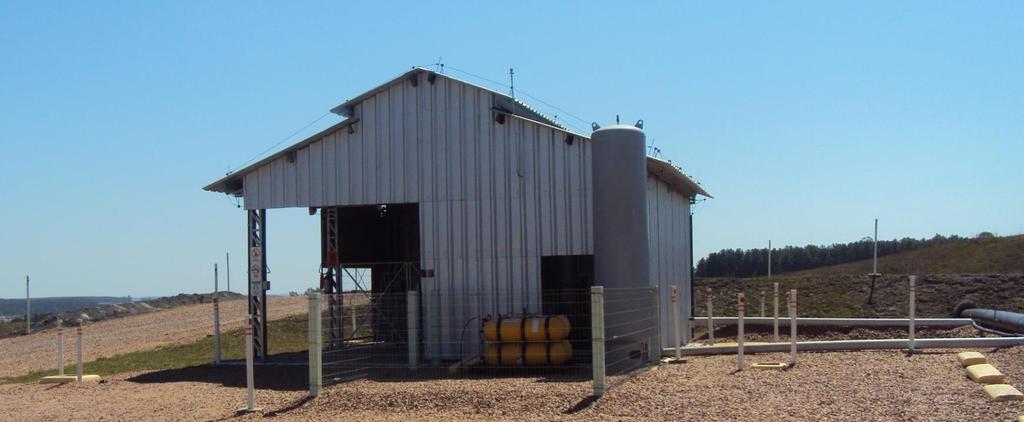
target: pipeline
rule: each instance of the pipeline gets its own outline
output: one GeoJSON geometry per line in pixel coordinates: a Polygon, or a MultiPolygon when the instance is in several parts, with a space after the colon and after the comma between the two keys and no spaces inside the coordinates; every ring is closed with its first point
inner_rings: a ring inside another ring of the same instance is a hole
{"type": "Polygon", "coordinates": [[[971,318],[976,326],[986,328],[991,332],[996,332],[1001,335],[1017,336],[1024,335],[1024,314],[1012,312],[981,308],[976,307],[972,304],[968,303],[963,303],[957,306],[957,316],[962,317],[971,318]]]}
{"type": "MultiPolygon", "coordinates": [[[[906,349],[909,345],[909,339],[869,339],[861,340],[806,341],[797,343],[797,350],[802,351],[876,350],[891,349],[906,349]]],[[[914,348],[952,348],[975,347],[1004,347],[1024,345],[1024,337],[1004,337],[1000,338],[942,338],[920,339],[914,340],[914,348]]],[[[737,345],[717,345],[715,346],[694,346],[681,348],[681,354],[685,356],[691,356],[725,354],[737,354],[737,345]]],[[[753,353],[786,352],[790,350],[790,343],[764,343],[743,345],[746,353],[753,353]]],[[[663,349],[662,356],[668,356],[676,353],[674,348],[663,349]]]]}
{"type": "MultiPolygon", "coordinates": [[[[799,326],[836,326],[859,327],[893,327],[906,328],[910,319],[902,318],[832,318],[798,317],[797,321],[799,326]]],[[[953,328],[971,325],[972,320],[968,318],[917,318],[914,323],[919,327],[953,328]]],[[[743,320],[746,325],[772,325],[775,320],[771,317],[748,317],[743,320]]],[[[738,317],[712,317],[715,326],[734,325],[738,323],[738,317]]],[[[788,318],[779,318],[779,326],[788,326],[789,322],[788,318]]],[[[699,323],[704,323],[708,317],[695,317],[690,320],[699,323]]]]}

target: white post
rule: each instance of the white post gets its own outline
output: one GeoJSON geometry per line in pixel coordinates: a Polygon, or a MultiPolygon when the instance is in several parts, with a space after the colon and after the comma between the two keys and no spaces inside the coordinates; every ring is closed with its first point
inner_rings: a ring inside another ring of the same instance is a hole
{"type": "Polygon", "coordinates": [[[57,368],[59,376],[63,376],[65,371],[64,370],[64,343],[63,324],[62,320],[58,319],[57,324],[57,368]]]}
{"type": "Polygon", "coordinates": [[[779,283],[775,282],[773,285],[773,316],[773,342],[779,342],[779,283]]]}
{"type": "Polygon", "coordinates": [[[78,383],[82,383],[83,371],[83,365],[82,358],[83,360],[82,346],[82,321],[78,319],[76,327],[76,379],[78,383]]]}
{"type": "Polygon", "coordinates": [[[419,360],[418,355],[419,347],[419,292],[410,289],[407,293],[407,315],[408,337],[408,361],[409,369],[417,369],[419,360]]]}
{"type": "Polygon", "coordinates": [[[714,334],[713,311],[712,302],[712,291],[710,287],[706,288],[707,308],[707,321],[708,339],[709,345],[715,345],[714,334]]]}
{"type": "Polygon", "coordinates": [[[352,327],[350,336],[354,338],[357,331],[357,325],[356,310],[355,306],[350,306],[351,326],[352,327]]]}
{"type": "Polygon", "coordinates": [[[316,397],[320,394],[322,387],[322,355],[321,306],[320,302],[321,300],[319,292],[313,292],[309,294],[308,327],[308,337],[309,341],[308,354],[309,380],[309,397],[316,397]]]}
{"type": "Polygon", "coordinates": [[[908,349],[910,353],[913,353],[915,348],[915,314],[916,280],[916,276],[911,275],[909,279],[909,302],[910,300],[909,309],[909,334],[908,349]]]}
{"type": "Polygon", "coordinates": [[[31,301],[30,296],[30,279],[28,275],[26,275],[26,334],[31,334],[31,316],[30,305],[31,301]]]}
{"type": "Polygon", "coordinates": [[[680,328],[679,314],[678,295],[678,290],[676,285],[672,285],[671,301],[673,324],[673,339],[675,346],[675,360],[681,360],[681,351],[680,328]]]}
{"type": "Polygon", "coordinates": [[[738,317],[737,324],[738,322],[737,343],[737,361],[738,371],[742,371],[745,365],[744,358],[744,322],[745,302],[744,293],[740,292],[738,295],[738,317]]]}
{"type": "Polygon", "coordinates": [[[593,389],[593,395],[597,397],[603,396],[605,389],[605,354],[604,305],[603,286],[592,286],[591,291],[592,353],[593,389]]]}
{"type": "Polygon", "coordinates": [[[797,290],[793,288],[790,292],[790,314],[791,322],[790,320],[791,336],[791,348],[790,352],[791,356],[791,365],[795,365],[798,361],[797,352],[797,290]]]}
{"type": "Polygon", "coordinates": [[[247,317],[247,326],[245,332],[246,373],[247,391],[247,407],[243,410],[250,412],[254,411],[254,379],[253,356],[253,330],[252,326],[253,322],[253,318],[251,314],[247,317]]]}
{"type": "Polygon", "coordinates": [[[768,276],[769,280],[771,277],[772,271],[772,264],[771,255],[772,251],[771,240],[769,240],[768,247],[768,276]]]}
{"type": "Polygon", "coordinates": [[[219,309],[219,298],[215,296],[213,299],[213,308],[214,330],[214,365],[220,365],[221,361],[221,333],[219,309]]]}
{"type": "Polygon", "coordinates": [[[766,296],[766,292],[762,290],[761,292],[760,313],[760,317],[765,317],[765,310],[766,296]]]}

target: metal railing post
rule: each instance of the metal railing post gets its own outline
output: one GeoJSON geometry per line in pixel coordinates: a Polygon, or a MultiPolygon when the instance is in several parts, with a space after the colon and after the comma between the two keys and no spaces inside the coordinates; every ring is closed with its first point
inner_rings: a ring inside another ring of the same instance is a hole
{"type": "Polygon", "coordinates": [[[605,357],[604,296],[603,286],[593,286],[591,289],[591,321],[592,353],[593,389],[593,395],[599,397],[603,395],[605,391],[605,357]]]}
{"type": "Polygon", "coordinates": [[[76,332],[76,379],[78,383],[82,383],[83,373],[83,351],[82,326],[82,322],[80,319],[77,321],[76,332]]]}
{"type": "Polygon", "coordinates": [[[308,324],[308,338],[309,342],[308,355],[309,377],[309,397],[317,397],[320,393],[322,389],[322,362],[321,295],[319,292],[310,292],[309,297],[308,324]]]}
{"type": "Polygon", "coordinates": [[[791,365],[795,365],[798,361],[797,352],[797,290],[793,288],[790,292],[790,315],[791,319],[790,323],[791,335],[791,365]]]}
{"type": "Polygon", "coordinates": [[[408,347],[408,361],[409,369],[417,369],[419,360],[418,356],[419,336],[419,292],[410,289],[407,293],[407,307],[408,347]]]}

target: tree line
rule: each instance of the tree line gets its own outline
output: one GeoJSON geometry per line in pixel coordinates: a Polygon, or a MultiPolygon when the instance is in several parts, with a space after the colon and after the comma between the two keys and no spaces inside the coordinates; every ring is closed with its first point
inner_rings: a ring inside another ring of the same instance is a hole
{"type": "MultiPolygon", "coordinates": [[[[873,242],[869,236],[858,241],[828,245],[787,246],[780,248],[773,248],[771,256],[773,274],[811,269],[870,259],[872,258],[873,242]]],[[[712,253],[698,261],[695,271],[696,277],[753,277],[766,276],[768,269],[768,248],[758,249],[726,249],[712,253]]],[[[878,257],[925,247],[967,240],[969,238],[953,235],[948,237],[937,234],[929,239],[915,239],[907,237],[896,240],[879,240],[878,245],[878,257]]]]}

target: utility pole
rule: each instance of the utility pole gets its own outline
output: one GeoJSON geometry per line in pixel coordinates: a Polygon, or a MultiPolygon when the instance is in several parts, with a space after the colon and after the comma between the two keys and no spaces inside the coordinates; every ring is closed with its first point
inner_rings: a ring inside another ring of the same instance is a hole
{"type": "Polygon", "coordinates": [[[226,252],[226,272],[227,288],[226,290],[230,292],[231,291],[230,284],[230,254],[226,252]]]}
{"type": "Polygon", "coordinates": [[[772,271],[771,273],[772,265],[771,253],[772,251],[771,240],[769,240],[768,243],[768,276],[769,280],[771,277],[772,271]]]}
{"type": "Polygon", "coordinates": [[[26,275],[26,334],[31,334],[31,319],[30,296],[30,279],[28,275],[26,275]]]}

